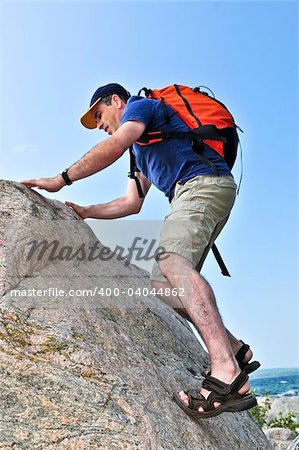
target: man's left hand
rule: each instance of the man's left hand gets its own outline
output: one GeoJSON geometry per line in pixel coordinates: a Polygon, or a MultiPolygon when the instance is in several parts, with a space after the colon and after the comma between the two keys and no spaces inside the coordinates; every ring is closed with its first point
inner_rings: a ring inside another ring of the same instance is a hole
{"type": "Polygon", "coordinates": [[[60,174],[55,177],[49,178],[40,178],[36,179],[24,180],[20,181],[20,183],[30,188],[35,187],[39,189],[44,189],[50,192],[56,192],[60,190],[64,185],[65,187],[65,182],[60,174]]]}

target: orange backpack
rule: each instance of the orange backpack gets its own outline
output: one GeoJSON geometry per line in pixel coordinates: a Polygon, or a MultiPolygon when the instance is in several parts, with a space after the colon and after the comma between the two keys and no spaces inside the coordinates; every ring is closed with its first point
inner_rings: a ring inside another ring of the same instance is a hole
{"type": "MultiPolygon", "coordinates": [[[[138,96],[143,90],[146,97],[160,101],[162,105],[167,104],[175,111],[180,118],[191,130],[187,133],[199,144],[195,149],[200,155],[199,146],[202,142],[206,144],[223,157],[227,163],[230,170],[233,166],[237,155],[238,139],[235,122],[233,117],[224,104],[214,98],[210,97],[206,92],[200,91],[200,87],[191,88],[187,86],[174,84],[161,89],[152,89],[143,88],[139,91],[138,96]]],[[[186,137],[186,133],[178,132],[146,131],[136,143],[140,145],[151,145],[166,139],[186,137]]],[[[165,107],[165,122],[169,118],[165,107]]]]}

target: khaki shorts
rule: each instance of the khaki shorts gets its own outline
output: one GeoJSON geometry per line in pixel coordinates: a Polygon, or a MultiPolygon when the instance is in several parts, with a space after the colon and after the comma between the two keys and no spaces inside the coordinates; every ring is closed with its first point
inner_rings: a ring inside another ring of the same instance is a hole
{"type": "MultiPolygon", "coordinates": [[[[235,200],[237,187],[232,177],[228,176],[214,177],[216,176],[197,176],[188,180],[176,184],[174,196],[171,203],[169,213],[164,217],[164,222],[161,229],[159,246],[164,248],[166,252],[176,253],[184,257],[191,262],[196,269],[200,271],[210,248],[227,221],[235,200]]],[[[152,270],[151,279],[157,281],[167,281],[159,268],[156,260],[152,270]]]]}

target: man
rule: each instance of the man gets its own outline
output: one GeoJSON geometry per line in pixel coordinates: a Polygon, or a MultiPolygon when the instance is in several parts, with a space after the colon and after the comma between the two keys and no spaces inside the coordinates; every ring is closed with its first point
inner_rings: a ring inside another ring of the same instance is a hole
{"type": "MultiPolygon", "coordinates": [[[[188,127],[181,121],[171,108],[166,106],[168,117],[165,121],[165,107],[159,101],[136,96],[131,97],[127,90],[118,84],[111,83],[96,90],[90,102],[90,106],[81,118],[81,122],[86,128],[103,130],[111,136],[96,145],[78,161],[61,174],[51,178],[43,178],[22,181],[26,186],[39,188],[54,192],[71,183],[100,171],[117,161],[132,144],[136,163],[136,175],[145,196],[152,183],[168,197],[171,204],[169,213],[166,217],[162,228],[160,245],[166,250],[155,263],[151,277],[153,288],[161,293],[160,297],[193,323],[200,333],[208,349],[211,365],[211,372],[206,374],[198,399],[182,391],[174,394],[174,399],[182,409],[190,415],[200,418],[211,417],[225,411],[240,411],[256,405],[256,399],[248,394],[249,388],[248,374],[259,366],[258,362],[249,363],[253,355],[248,346],[234,337],[223,325],[212,289],[199,272],[208,251],[225,224],[235,200],[236,186],[225,160],[208,146],[203,145],[202,154],[217,170],[217,177],[209,165],[193,151],[190,137],[168,140],[143,147],[138,141],[145,131],[187,131],[188,127]],[[184,223],[184,233],[178,235],[176,224],[184,223]]],[[[64,202],[83,218],[112,219],[138,213],[145,199],[139,197],[134,179],[129,179],[126,195],[109,203],[89,206],[80,206],[70,202],[64,202]]]]}

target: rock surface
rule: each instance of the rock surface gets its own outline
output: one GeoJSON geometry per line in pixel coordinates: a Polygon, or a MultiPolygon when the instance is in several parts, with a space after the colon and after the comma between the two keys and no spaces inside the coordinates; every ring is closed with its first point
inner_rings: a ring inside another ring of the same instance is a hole
{"type": "Polygon", "coordinates": [[[150,287],[148,274],[135,266],[126,266],[115,257],[105,260],[83,258],[82,244],[92,246],[97,239],[89,227],[62,203],[50,200],[14,182],[0,181],[1,206],[0,211],[0,286],[2,297],[0,308],[0,370],[1,394],[0,449],[24,449],[87,449],[194,450],[271,449],[271,445],[247,412],[237,414],[227,413],[214,418],[196,422],[183,413],[172,400],[172,392],[182,388],[197,389],[200,383],[200,372],[208,367],[207,356],[183,320],[167,306],[152,297],[128,294],[128,288],[150,287]],[[34,239],[40,241],[46,239],[50,242],[57,239],[64,249],[57,258],[51,258],[48,251],[39,259],[36,253],[28,260],[30,243],[34,239]],[[72,249],[81,249],[80,258],[67,259],[72,249]],[[109,287],[113,291],[104,291],[107,295],[96,295],[95,287],[105,289],[109,287]],[[118,295],[115,287],[125,294],[118,295]]]}
{"type": "Polygon", "coordinates": [[[274,428],[265,429],[264,432],[267,437],[270,441],[273,444],[274,448],[282,450],[287,449],[296,437],[295,433],[288,429],[277,427],[272,427],[274,428]]]}
{"type": "Polygon", "coordinates": [[[271,409],[267,415],[267,421],[271,422],[272,419],[279,417],[279,414],[287,415],[290,411],[291,412],[293,413],[296,419],[296,421],[299,425],[299,396],[294,396],[292,397],[284,397],[276,398],[272,401],[271,405],[271,409]]]}

